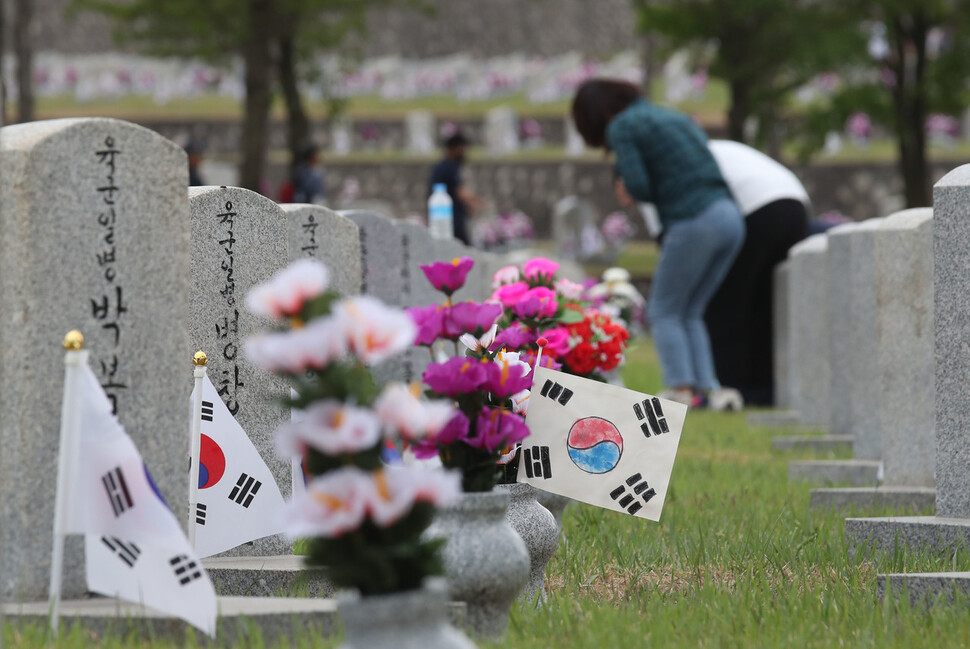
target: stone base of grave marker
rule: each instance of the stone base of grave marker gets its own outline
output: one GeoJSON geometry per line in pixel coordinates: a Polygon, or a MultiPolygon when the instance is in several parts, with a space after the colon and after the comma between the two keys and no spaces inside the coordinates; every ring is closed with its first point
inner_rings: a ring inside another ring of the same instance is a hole
{"type": "Polygon", "coordinates": [[[297,555],[282,555],[274,557],[213,557],[203,560],[203,565],[215,585],[216,591],[222,595],[243,596],[298,596],[311,597],[332,596],[335,588],[322,571],[306,570],[304,557],[297,555]]]}
{"type": "Polygon", "coordinates": [[[805,451],[820,454],[852,453],[852,435],[795,435],[797,436],[777,437],[772,439],[772,449],[778,451],[805,451]]]}
{"type": "Polygon", "coordinates": [[[870,547],[879,552],[892,552],[895,548],[908,546],[916,550],[927,549],[931,551],[951,552],[956,548],[963,547],[970,548],[970,519],[946,518],[935,516],[909,516],[907,517],[850,518],[845,519],[845,537],[852,557],[858,548],[870,547]]]}
{"type": "Polygon", "coordinates": [[[925,605],[940,599],[949,604],[970,599],[970,572],[941,572],[939,573],[892,573],[877,576],[877,589],[878,599],[882,600],[887,594],[897,596],[907,595],[912,606],[925,605]]]}
{"type": "Polygon", "coordinates": [[[803,481],[821,485],[876,486],[879,482],[881,471],[881,462],[871,460],[811,460],[789,462],[789,481],[794,482],[803,481]]]}
{"type": "Polygon", "coordinates": [[[888,509],[902,513],[918,514],[933,511],[935,507],[936,489],[927,487],[910,487],[880,486],[876,487],[816,489],[810,491],[810,505],[812,509],[832,509],[842,511],[888,509]]]}
{"type": "MultiPolygon", "coordinates": [[[[214,645],[230,647],[241,645],[258,632],[264,646],[282,646],[284,640],[288,640],[287,645],[301,645],[322,637],[332,636],[338,627],[337,604],[335,599],[321,598],[268,597],[218,597],[219,629],[214,645]]],[[[146,607],[112,598],[98,598],[82,600],[66,600],[61,602],[61,626],[66,632],[76,625],[95,638],[139,636],[144,639],[168,638],[184,644],[190,635],[204,641],[206,636],[187,623],[146,607]]],[[[49,619],[49,604],[45,601],[19,604],[5,604],[0,608],[5,624],[17,627],[46,627],[49,619]]],[[[467,607],[464,602],[448,602],[448,622],[459,628],[465,628],[467,607]]]]}
{"type": "Polygon", "coordinates": [[[786,427],[791,427],[798,426],[802,423],[798,411],[788,410],[765,410],[761,411],[752,412],[747,415],[747,422],[749,426],[786,427]]]}

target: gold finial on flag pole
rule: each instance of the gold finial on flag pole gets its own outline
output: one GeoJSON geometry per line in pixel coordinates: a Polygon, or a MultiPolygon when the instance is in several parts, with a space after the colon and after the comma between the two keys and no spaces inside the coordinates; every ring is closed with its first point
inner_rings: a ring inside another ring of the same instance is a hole
{"type": "Polygon", "coordinates": [[[197,367],[203,367],[207,365],[207,356],[201,349],[194,354],[193,359],[193,364],[197,367]]]}
{"type": "Polygon", "coordinates": [[[83,349],[84,338],[80,331],[76,330],[72,330],[67,333],[63,341],[63,348],[70,351],[77,351],[83,349]]]}

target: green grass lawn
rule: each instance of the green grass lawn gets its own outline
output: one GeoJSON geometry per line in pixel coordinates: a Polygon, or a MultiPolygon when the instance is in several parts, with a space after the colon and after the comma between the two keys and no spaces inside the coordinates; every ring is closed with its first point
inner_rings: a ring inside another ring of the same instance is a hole
{"type": "MultiPolygon", "coordinates": [[[[809,510],[808,485],[787,482],[787,462],[799,455],[772,453],[769,440],[780,431],[747,426],[744,414],[691,412],[688,416],[662,520],[657,524],[580,504],[568,508],[564,522],[565,539],[547,569],[550,603],[538,611],[521,605],[514,607],[510,630],[504,641],[479,646],[510,649],[558,648],[670,647],[850,647],[893,648],[970,646],[970,608],[966,602],[913,609],[903,600],[876,598],[874,577],[881,572],[970,570],[970,557],[963,551],[951,557],[905,554],[849,559],[843,540],[843,516],[809,510]]],[[[660,388],[659,370],[650,341],[641,339],[632,347],[623,373],[629,387],[653,393],[660,388]]],[[[45,645],[41,629],[21,633],[6,629],[4,646],[15,649],[54,646],[80,649],[98,645],[77,629],[56,645],[45,645]]],[[[118,640],[99,645],[112,648],[175,647],[171,643],[118,640]]],[[[301,642],[283,646],[336,647],[340,639],[301,642]]]]}

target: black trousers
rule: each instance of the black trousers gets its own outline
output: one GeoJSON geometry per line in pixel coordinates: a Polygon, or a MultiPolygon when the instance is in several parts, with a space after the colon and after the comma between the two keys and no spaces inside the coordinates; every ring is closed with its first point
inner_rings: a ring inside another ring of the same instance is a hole
{"type": "Polygon", "coordinates": [[[718,379],[723,386],[738,389],[749,405],[772,405],[774,400],[773,389],[773,335],[772,280],[774,267],[786,258],[789,248],[807,235],[808,214],[803,203],[792,199],[784,199],[770,203],[747,216],[745,242],[734,263],[706,310],[705,319],[709,334],[718,379]]]}

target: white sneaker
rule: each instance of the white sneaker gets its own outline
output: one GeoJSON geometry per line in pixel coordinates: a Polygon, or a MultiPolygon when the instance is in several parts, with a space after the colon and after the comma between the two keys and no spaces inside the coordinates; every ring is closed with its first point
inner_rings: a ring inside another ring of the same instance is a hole
{"type": "Polygon", "coordinates": [[[683,404],[691,407],[693,399],[693,392],[689,389],[665,389],[657,395],[661,398],[683,404]]]}
{"type": "Polygon", "coordinates": [[[739,411],[743,409],[744,403],[741,393],[737,389],[723,387],[711,391],[708,395],[708,401],[710,409],[717,411],[739,411]]]}

